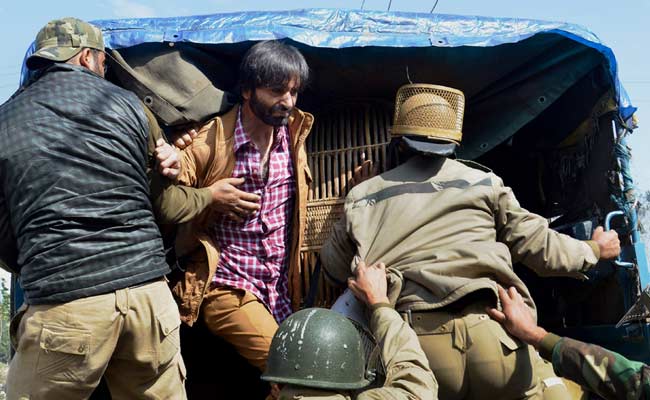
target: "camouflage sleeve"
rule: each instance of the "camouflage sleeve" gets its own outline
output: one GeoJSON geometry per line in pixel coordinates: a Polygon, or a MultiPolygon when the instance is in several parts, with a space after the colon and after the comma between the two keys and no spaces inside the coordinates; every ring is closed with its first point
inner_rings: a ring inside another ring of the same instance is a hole
{"type": "Polygon", "coordinates": [[[557,341],[552,350],[552,362],[555,372],[560,376],[572,380],[594,392],[605,399],[650,399],[650,369],[647,365],[640,362],[629,360],[621,355],[607,350],[599,346],[582,342],[568,338],[562,338],[557,341]]]}
{"type": "Polygon", "coordinates": [[[156,143],[158,139],[165,139],[164,135],[155,118],[149,109],[144,105],[145,112],[149,125],[148,152],[149,164],[147,170],[150,186],[150,194],[158,222],[164,224],[176,224],[188,222],[201,213],[211,202],[211,194],[208,188],[199,189],[175,184],[168,179],[162,176],[157,172],[155,154],[156,143]]]}

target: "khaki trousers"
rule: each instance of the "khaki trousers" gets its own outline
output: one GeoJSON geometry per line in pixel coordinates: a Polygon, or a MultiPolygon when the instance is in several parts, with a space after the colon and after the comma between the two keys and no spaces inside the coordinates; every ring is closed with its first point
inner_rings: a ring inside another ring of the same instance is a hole
{"type": "Polygon", "coordinates": [[[201,314],[205,324],[212,334],[219,336],[235,347],[238,353],[252,365],[264,372],[272,338],[278,328],[278,324],[268,309],[258,298],[248,291],[225,287],[212,287],[205,296],[201,308],[201,314]]]}
{"type": "Polygon", "coordinates": [[[561,380],[554,375],[551,365],[543,360],[532,347],[525,344],[505,331],[501,324],[491,319],[484,311],[489,302],[480,302],[456,311],[440,310],[405,314],[417,334],[422,347],[427,356],[432,370],[439,384],[439,398],[444,400],[477,399],[497,399],[501,400],[520,399],[571,399],[570,394],[561,380]]]}
{"type": "Polygon", "coordinates": [[[113,399],[185,399],[185,368],[181,357],[179,332],[180,318],[176,304],[165,281],[161,277],[159,281],[60,304],[23,306],[12,322],[12,341],[17,351],[10,364],[7,380],[7,399],[87,399],[104,375],[113,399]]]}

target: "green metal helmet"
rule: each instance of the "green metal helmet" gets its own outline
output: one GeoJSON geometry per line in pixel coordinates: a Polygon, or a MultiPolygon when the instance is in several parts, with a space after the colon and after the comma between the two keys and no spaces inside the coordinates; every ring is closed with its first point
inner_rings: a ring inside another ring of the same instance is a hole
{"type": "Polygon", "coordinates": [[[284,383],[317,388],[351,390],[363,388],[371,383],[366,377],[365,358],[361,336],[351,321],[334,311],[320,308],[309,308],[297,312],[285,320],[274,335],[268,357],[266,371],[262,376],[265,381],[284,383]]]}

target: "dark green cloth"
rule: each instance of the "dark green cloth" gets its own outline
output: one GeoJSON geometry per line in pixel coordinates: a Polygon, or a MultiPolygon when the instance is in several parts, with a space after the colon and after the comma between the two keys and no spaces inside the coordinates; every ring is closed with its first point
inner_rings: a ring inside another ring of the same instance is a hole
{"type": "Polygon", "coordinates": [[[158,139],[166,140],[165,136],[152,112],[148,108],[144,107],[150,129],[148,147],[149,168],[148,173],[150,181],[151,193],[152,200],[157,219],[160,224],[176,224],[188,222],[198,215],[212,203],[211,191],[207,188],[202,188],[198,189],[184,186],[175,185],[172,181],[161,176],[156,170],[155,148],[158,139]]]}
{"type": "Polygon", "coordinates": [[[599,346],[582,342],[568,338],[561,338],[549,333],[543,340],[539,350],[541,355],[552,362],[555,372],[560,376],[569,379],[594,392],[605,399],[650,399],[650,368],[646,364],[628,359],[619,354],[605,349],[599,346]],[[553,350],[549,354],[549,349],[553,350]]]}
{"type": "Polygon", "coordinates": [[[545,359],[550,361],[552,358],[553,350],[555,346],[562,338],[552,333],[548,333],[543,339],[539,346],[538,350],[541,356],[545,359]]]}

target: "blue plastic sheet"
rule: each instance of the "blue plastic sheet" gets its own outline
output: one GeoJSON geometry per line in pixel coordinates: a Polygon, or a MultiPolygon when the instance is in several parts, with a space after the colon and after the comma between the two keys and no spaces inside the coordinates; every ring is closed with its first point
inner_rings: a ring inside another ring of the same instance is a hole
{"type": "MultiPolygon", "coordinates": [[[[539,33],[551,33],[564,36],[597,50],[605,57],[611,77],[616,87],[622,118],[627,119],[635,110],[618,79],[616,59],[611,49],[602,43],[596,35],[585,28],[574,24],[527,19],[416,13],[329,9],[306,9],[302,10],[224,13],[200,16],[106,20],[92,21],[103,29],[107,46],[116,49],[148,42],[175,42],[184,41],[198,43],[213,44],[286,38],[314,47],[341,48],[367,46],[410,47],[449,47],[468,46],[487,47],[519,42],[539,33]]],[[[27,75],[27,71],[23,66],[23,81],[27,75]]]]}

